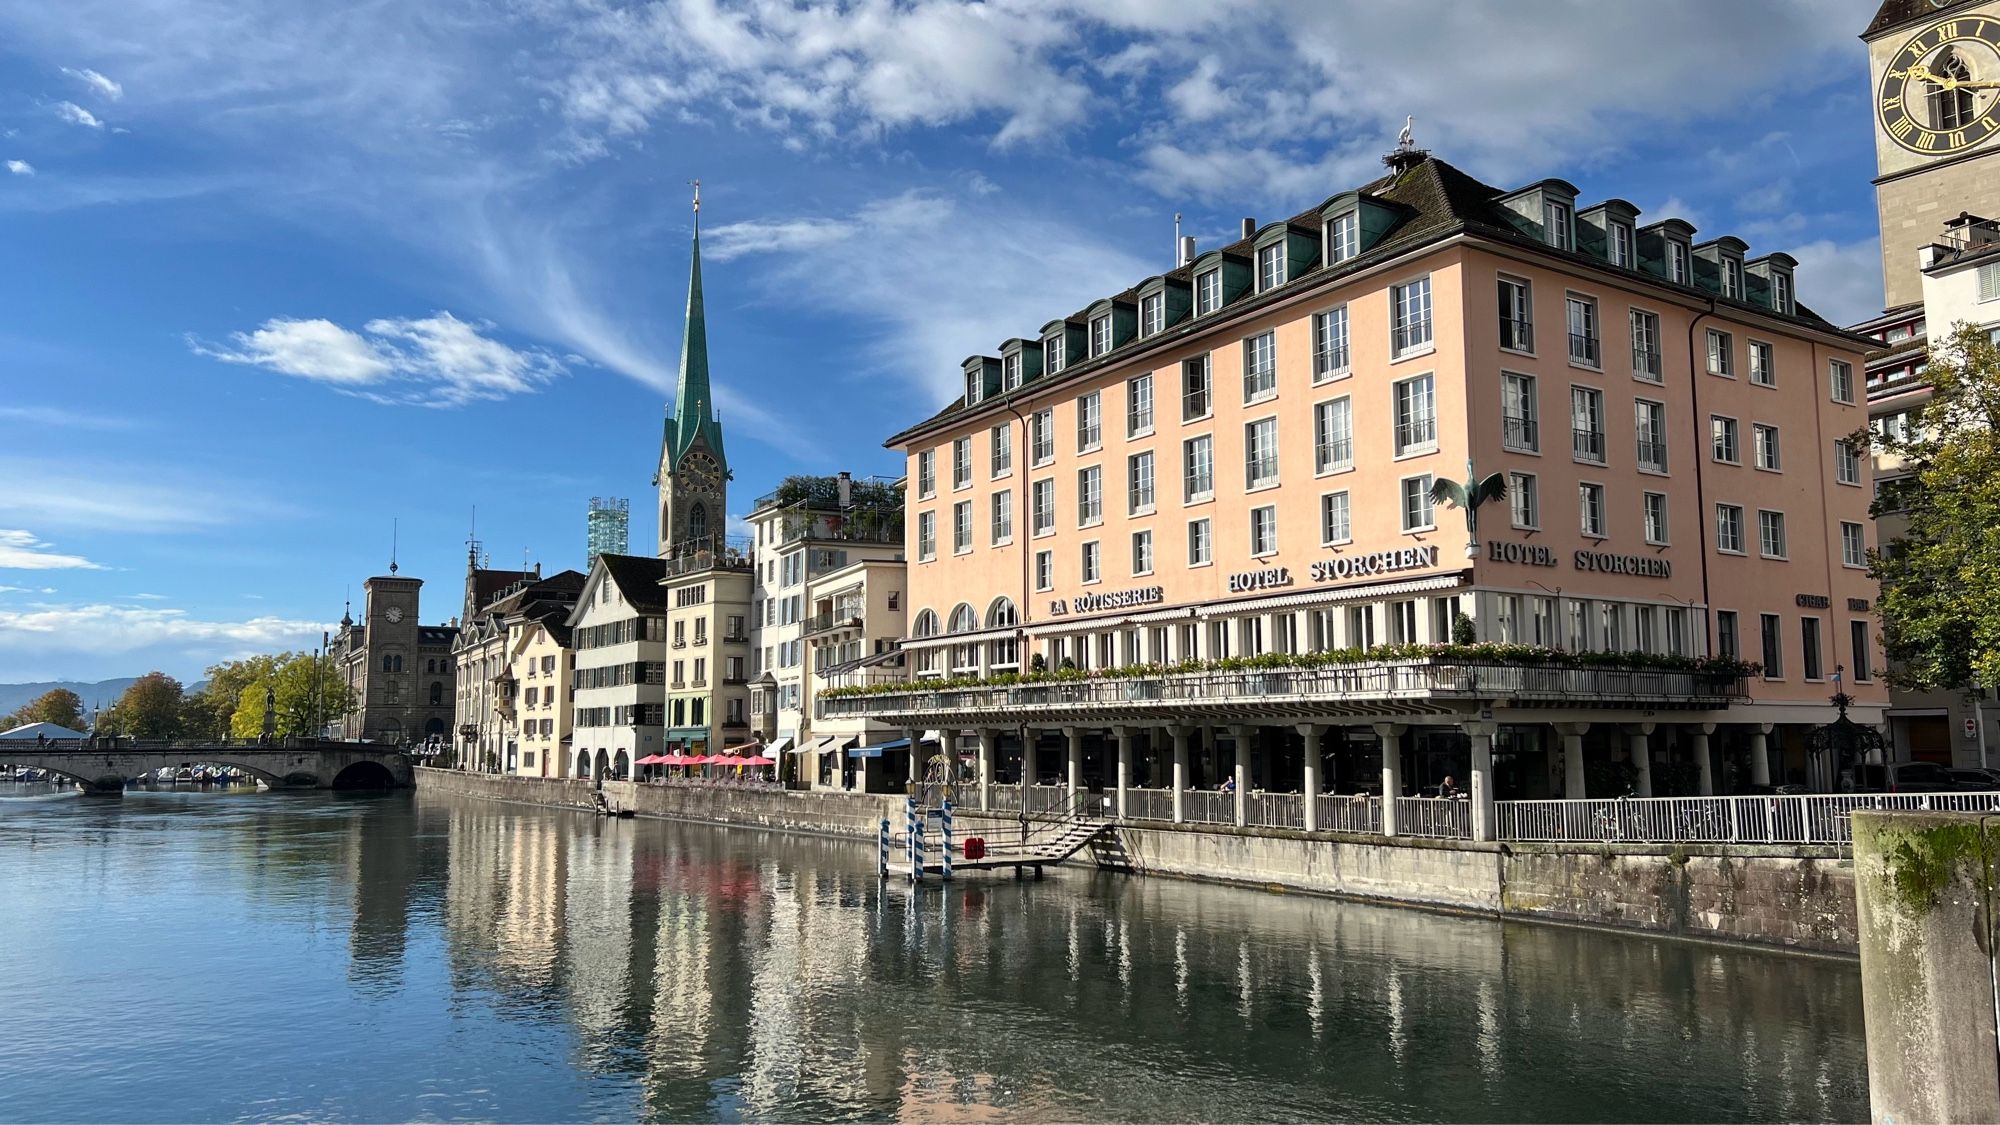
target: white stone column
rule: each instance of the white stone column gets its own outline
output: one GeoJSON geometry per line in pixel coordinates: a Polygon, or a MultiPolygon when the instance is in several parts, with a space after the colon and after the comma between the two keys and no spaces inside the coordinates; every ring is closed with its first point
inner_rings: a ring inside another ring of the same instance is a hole
{"type": "Polygon", "coordinates": [[[1401,794],[1401,738],[1407,728],[1404,724],[1376,723],[1374,729],[1380,739],[1381,751],[1382,799],[1382,823],[1384,836],[1397,836],[1397,821],[1396,800],[1401,794]]]}
{"type": "Polygon", "coordinates": [[[991,797],[999,731],[988,728],[978,729],[978,807],[983,811],[990,811],[992,803],[991,797]]]}
{"type": "Polygon", "coordinates": [[[1064,731],[1066,738],[1066,777],[1067,795],[1073,802],[1081,788],[1081,763],[1083,755],[1083,729],[1076,727],[1065,727],[1064,731]]]}
{"type": "Polygon", "coordinates": [[[1121,725],[1113,728],[1113,734],[1116,740],[1116,814],[1121,821],[1129,816],[1129,790],[1132,763],[1134,728],[1121,725]]]}
{"type": "Polygon", "coordinates": [[[1318,798],[1320,793],[1321,737],[1324,729],[1320,724],[1302,723],[1296,727],[1303,739],[1303,826],[1305,831],[1316,831],[1318,827],[1318,798]]]}
{"type": "Polygon", "coordinates": [[[1711,755],[1710,737],[1716,728],[1715,723],[1701,723],[1690,726],[1691,743],[1698,770],[1698,793],[1702,796],[1715,796],[1715,781],[1711,755]]]}
{"type": "Polygon", "coordinates": [[[1634,766],[1637,772],[1634,787],[1636,797],[1649,797],[1653,795],[1649,742],[1650,735],[1657,725],[1648,721],[1633,725],[1629,734],[1629,752],[1634,766]]]}
{"type": "Polygon", "coordinates": [[[1471,744],[1471,795],[1473,839],[1477,841],[1493,841],[1496,834],[1496,809],[1493,788],[1493,740],[1498,723],[1482,721],[1462,724],[1462,729],[1469,735],[1471,744]]]}
{"type": "Polygon", "coordinates": [[[924,772],[922,737],[924,731],[912,729],[905,732],[910,744],[908,778],[911,794],[916,795],[922,784],[924,772]]]}
{"type": "Polygon", "coordinates": [[[1564,767],[1564,795],[1566,799],[1583,799],[1588,796],[1583,753],[1583,736],[1590,730],[1591,723],[1576,722],[1555,724],[1555,728],[1562,738],[1564,767]]]}
{"type": "Polygon", "coordinates": [[[1247,794],[1250,778],[1250,745],[1252,727],[1239,724],[1230,727],[1233,746],[1234,812],[1234,823],[1239,827],[1247,824],[1247,794]]]}
{"type": "Polygon", "coordinates": [[[1021,775],[1018,784],[1020,791],[1020,809],[1025,814],[1029,809],[1029,786],[1034,783],[1036,750],[1039,739],[1039,731],[1035,728],[1023,728],[1022,735],[1023,739],[1021,775]]]}
{"type": "Polygon", "coordinates": [[[1168,728],[1172,743],[1172,818],[1175,823],[1184,822],[1184,810],[1189,768],[1189,727],[1182,725],[1175,725],[1168,728]]]}
{"type": "Polygon", "coordinates": [[[1766,723],[1757,725],[1751,730],[1750,743],[1751,785],[1768,787],[1771,783],[1768,736],[1774,729],[1775,724],[1766,723]]]}

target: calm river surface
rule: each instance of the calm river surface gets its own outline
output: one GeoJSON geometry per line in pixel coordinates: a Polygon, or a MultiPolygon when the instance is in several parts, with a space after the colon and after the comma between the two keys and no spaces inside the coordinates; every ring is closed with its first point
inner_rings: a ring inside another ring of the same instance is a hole
{"type": "Polygon", "coordinates": [[[1867,1109],[1858,971],[1848,963],[1083,872],[1023,883],[975,874],[945,889],[876,880],[870,847],[798,837],[423,797],[133,791],[121,800],[5,796],[0,816],[0,1120],[136,1121],[493,1119],[1202,1121],[1279,1120],[1627,1121],[1866,1120],[1867,1109]]]}

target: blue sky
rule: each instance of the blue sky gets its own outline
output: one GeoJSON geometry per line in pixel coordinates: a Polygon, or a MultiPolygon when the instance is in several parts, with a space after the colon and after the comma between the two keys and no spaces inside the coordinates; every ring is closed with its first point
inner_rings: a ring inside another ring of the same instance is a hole
{"type": "Polygon", "coordinates": [[[0,680],[115,677],[157,668],[192,679],[213,659],[314,642],[361,580],[387,566],[394,519],[403,571],[428,579],[427,621],[456,612],[472,510],[494,565],[580,566],[588,497],[632,496],[636,548],[653,541],[650,480],[677,354],[690,228],[687,180],[701,178],[710,353],[735,473],[735,510],[791,472],[897,473],[880,439],[947,400],[961,359],[1170,266],[1174,212],[1205,247],[1229,236],[1242,216],[1280,217],[1372,178],[1407,114],[1423,147],[1502,186],[1561,175],[1593,201],[1611,195],[1801,258],[1800,299],[1839,321],[1880,308],[1863,27],[1871,1],[1647,4],[1151,0],[1033,3],[528,0],[392,0],[320,6],[281,0],[67,0],[0,7],[0,622],[0,680]]]}

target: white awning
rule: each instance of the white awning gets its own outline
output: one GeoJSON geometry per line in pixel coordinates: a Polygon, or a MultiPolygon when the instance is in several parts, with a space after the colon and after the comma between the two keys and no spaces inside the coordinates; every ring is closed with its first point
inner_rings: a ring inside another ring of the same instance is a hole
{"type": "Polygon", "coordinates": [[[793,742],[793,738],[789,736],[783,736],[763,749],[763,753],[767,756],[774,756],[786,752],[793,742]]]}

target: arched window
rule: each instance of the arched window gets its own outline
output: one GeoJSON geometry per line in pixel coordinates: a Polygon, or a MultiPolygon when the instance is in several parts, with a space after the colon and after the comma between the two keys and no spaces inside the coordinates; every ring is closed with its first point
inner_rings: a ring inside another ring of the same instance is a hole
{"type": "Polygon", "coordinates": [[[928,608],[918,612],[912,631],[912,637],[923,638],[938,635],[938,621],[936,613],[928,608]]]}
{"type": "Polygon", "coordinates": [[[385,654],[382,658],[382,671],[386,673],[395,671],[395,657],[391,655],[385,654]]]}
{"type": "MultiPolygon", "coordinates": [[[[934,646],[916,649],[916,673],[918,677],[936,676],[941,670],[941,650],[934,646]]],[[[911,634],[913,638],[925,638],[937,636],[939,632],[939,621],[935,612],[927,608],[917,613],[911,634]]]]}
{"type": "Polygon", "coordinates": [[[1001,628],[1015,626],[1018,618],[1015,605],[1010,598],[1003,596],[994,600],[987,611],[986,626],[990,628],[1001,628]]]}
{"type": "Polygon", "coordinates": [[[975,631],[978,626],[978,618],[972,607],[967,603],[960,603],[952,612],[949,622],[948,632],[952,634],[975,631]]]}
{"type": "MultiPolygon", "coordinates": [[[[1015,636],[1008,634],[989,641],[987,662],[990,669],[996,671],[1013,671],[1019,669],[1018,642],[1015,636]]],[[[1014,627],[1018,622],[1018,614],[1014,603],[1005,596],[993,600],[986,614],[986,626],[990,629],[1004,629],[1014,627]]]]}
{"type": "MultiPolygon", "coordinates": [[[[975,642],[950,645],[950,669],[953,675],[976,675],[979,671],[979,645],[975,642]]],[[[976,611],[967,603],[961,603],[952,611],[948,624],[948,633],[955,634],[971,632],[978,628],[978,617],[976,611]]]]}
{"type": "MultiPolygon", "coordinates": [[[[1961,87],[1947,88],[1939,84],[1929,83],[1927,98],[1933,129],[1954,130],[1967,126],[1975,118],[1975,103],[1973,91],[1961,87]]],[[[1970,69],[1955,51],[1948,49],[1939,55],[1930,68],[1933,73],[1941,77],[1963,82],[1972,80],[1970,69]]]]}
{"type": "Polygon", "coordinates": [[[430,704],[433,706],[438,706],[442,704],[443,694],[443,686],[441,682],[432,682],[430,690],[430,704]]]}
{"type": "Polygon", "coordinates": [[[401,655],[397,655],[392,658],[394,666],[392,670],[400,673],[403,669],[403,661],[401,655]]]}
{"type": "Polygon", "coordinates": [[[687,529],[687,535],[689,539],[699,540],[706,537],[708,519],[706,509],[704,504],[697,502],[691,508],[689,515],[687,529]]]}

